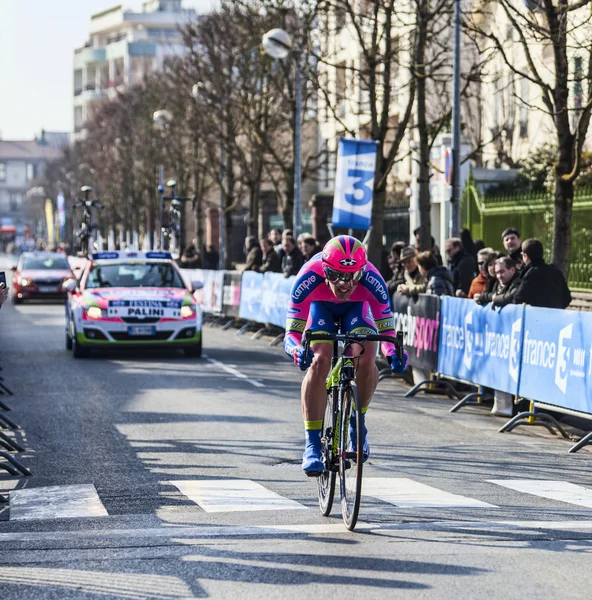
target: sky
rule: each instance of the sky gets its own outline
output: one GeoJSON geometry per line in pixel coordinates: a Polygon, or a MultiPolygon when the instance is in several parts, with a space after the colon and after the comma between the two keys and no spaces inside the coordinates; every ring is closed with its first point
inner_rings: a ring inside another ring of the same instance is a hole
{"type": "MultiPolygon", "coordinates": [[[[31,140],[44,129],[48,131],[73,131],[73,61],[74,49],[83,46],[87,39],[91,15],[118,4],[133,10],[141,10],[142,0],[0,0],[0,137],[5,140],[31,140]]],[[[203,12],[213,5],[213,0],[183,0],[183,6],[203,12]]]]}

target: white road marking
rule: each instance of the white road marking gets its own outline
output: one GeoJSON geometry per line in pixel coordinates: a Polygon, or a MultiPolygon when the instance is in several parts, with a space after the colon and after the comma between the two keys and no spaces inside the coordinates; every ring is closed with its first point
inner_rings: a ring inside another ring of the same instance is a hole
{"type": "Polygon", "coordinates": [[[250,378],[246,375],[238,370],[223,363],[215,359],[208,358],[207,361],[214,365],[237,378],[242,379],[246,381],[252,385],[256,387],[262,388],[266,386],[260,382],[250,378]]]}
{"type": "Polygon", "coordinates": [[[589,508],[592,508],[592,489],[586,488],[566,481],[544,480],[489,480],[489,482],[501,486],[521,492],[549,499],[589,508]]]}
{"type": "Polygon", "coordinates": [[[42,487],[10,491],[10,520],[54,519],[61,518],[92,517],[104,517],[108,514],[99,497],[94,485],[66,485],[62,486],[42,487]]]}
{"type": "Polygon", "coordinates": [[[282,510],[298,510],[308,508],[296,501],[285,498],[255,482],[250,480],[189,480],[185,481],[169,481],[186,496],[201,507],[205,512],[226,512],[249,511],[282,510]]]}
{"type": "MultiPolygon", "coordinates": [[[[175,544],[175,540],[186,538],[194,539],[239,537],[253,536],[318,535],[353,534],[341,523],[320,523],[314,524],[244,526],[217,526],[203,525],[183,527],[170,527],[127,529],[92,529],[68,531],[62,530],[54,531],[16,532],[0,533],[0,556],[2,552],[2,545],[12,542],[21,543],[34,542],[38,544],[45,542],[50,544],[72,540],[101,539],[121,540],[130,546],[137,540],[138,545],[144,546],[151,540],[162,546],[162,538],[168,538],[175,544]]],[[[509,530],[538,530],[585,531],[592,530],[592,520],[571,521],[464,521],[426,521],[385,524],[358,522],[355,531],[370,531],[387,533],[391,531],[447,531],[460,529],[468,531],[475,530],[476,535],[487,529],[504,531],[509,530]]],[[[13,551],[6,548],[7,553],[13,551]]]]}
{"type": "Polygon", "coordinates": [[[480,507],[497,508],[494,505],[467,497],[454,494],[423,484],[407,478],[364,478],[362,488],[362,494],[403,508],[440,507],[480,507]]]}

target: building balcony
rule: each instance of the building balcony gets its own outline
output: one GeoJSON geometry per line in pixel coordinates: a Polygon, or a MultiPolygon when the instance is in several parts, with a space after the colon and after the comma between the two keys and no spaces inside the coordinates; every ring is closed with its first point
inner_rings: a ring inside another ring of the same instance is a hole
{"type": "Polygon", "coordinates": [[[126,39],[120,41],[111,43],[106,47],[107,53],[107,58],[110,60],[116,60],[128,56],[156,56],[156,46],[153,42],[145,41],[128,42],[126,39]]]}
{"type": "Polygon", "coordinates": [[[106,53],[105,48],[86,47],[75,50],[74,63],[74,69],[84,69],[88,63],[93,63],[102,62],[106,60],[106,53]]]}

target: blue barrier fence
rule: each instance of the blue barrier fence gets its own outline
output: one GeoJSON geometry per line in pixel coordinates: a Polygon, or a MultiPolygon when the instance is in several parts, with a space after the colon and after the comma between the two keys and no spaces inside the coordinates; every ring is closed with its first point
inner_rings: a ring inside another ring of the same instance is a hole
{"type": "Polygon", "coordinates": [[[438,371],[442,374],[517,395],[520,372],[522,326],[524,315],[524,306],[508,305],[501,311],[481,306],[472,301],[449,297],[442,297],[441,307],[440,350],[438,361],[438,371]]]}
{"type": "Polygon", "coordinates": [[[580,312],[510,305],[493,311],[490,306],[481,307],[470,300],[442,297],[438,370],[440,374],[563,408],[592,414],[592,362],[592,314],[580,312]]]}
{"type": "Polygon", "coordinates": [[[239,317],[243,319],[284,327],[289,306],[291,289],[294,277],[286,278],[282,274],[272,273],[261,274],[254,272],[246,272],[242,275],[240,304],[239,308],[239,317]]]}

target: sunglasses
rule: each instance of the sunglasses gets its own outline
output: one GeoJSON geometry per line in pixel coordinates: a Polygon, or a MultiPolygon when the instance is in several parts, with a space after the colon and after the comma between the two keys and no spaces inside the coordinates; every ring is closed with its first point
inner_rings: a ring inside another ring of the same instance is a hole
{"type": "Polygon", "coordinates": [[[344,283],[358,283],[361,279],[364,273],[364,269],[354,272],[343,272],[333,269],[329,267],[325,267],[324,270],[326,280],[333,284],[344,283]]]}

